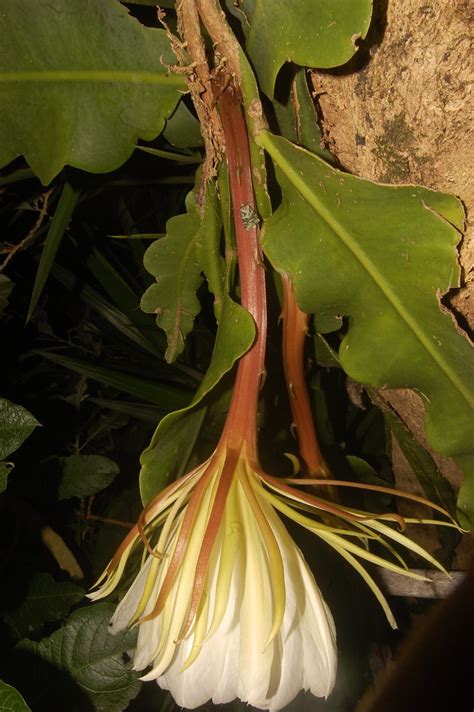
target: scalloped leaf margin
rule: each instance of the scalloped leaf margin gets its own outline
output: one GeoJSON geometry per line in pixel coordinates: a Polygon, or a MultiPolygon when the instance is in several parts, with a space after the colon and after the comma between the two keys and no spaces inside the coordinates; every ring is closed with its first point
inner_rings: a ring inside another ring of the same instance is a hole
{"type": "Polygon", "coordinates": [[[260,136],[260,141],[274,161],[283,197],[281,205],[265,226],[263,242],[265,252],[276,269],[289,275],[295,287],[299,304],[306,312],[349,316],[349,328],[341,343],[339,353],[342,367],[353,378],[361,383],[378,387],[408,387],[418,390],[425,400],[427,436],[435,449],[448,456],[467,455],[473,449],[474,363],[472,346],[440,306],[440,297],[458,283],[459,269],[456,259],[456,248],[465,219],[461,203],[453,196],[414,186],[391,186],[373,183],[338,171],[313,154],[265,131],[260,136]]]}
{"type": "Polygon", "coordinates": [[[50,0],[46,2],[16,1],[5,4],[0,15],[0,102],[3,108],[0,123],[0,167],[22,154],[43,184],[48,184],[66,164],[94,173],[113,171],[129,158],[139,138],[151,141],[163,130],[166,118],[173,112],[181,96],[178,89],[185,89],[184,78],[168,72],[166,63],[173,64],[175,60],[164,30],[145,27],[129,15],[127,9],[115,0],[50,0]]]}

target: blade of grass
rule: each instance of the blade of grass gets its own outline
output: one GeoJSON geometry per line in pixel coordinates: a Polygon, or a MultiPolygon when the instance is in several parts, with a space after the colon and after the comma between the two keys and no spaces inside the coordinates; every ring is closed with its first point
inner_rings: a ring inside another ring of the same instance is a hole
{"type": "MultiPolygon", "coordinates": [[[[82,284],[80,288],[79,296],[84,303],[92,308],[103,318],[130,340],[152,355],[157,356],[157,350],[142,334],[131,322],[125,314],[106,299],[95,289],[88,284],[82,284]]],[[[56,264],[52,269],[51,274],[56,279],[67,289],[71,291],[77,288],[77,281],[75,276],[68,270],[56,264]]]]}
{"type": "Polygon", "coordinates": [[[98,405],[98,406],[128,415],[137,419],[157,424],[167,411],[153,405],[141,403],[99,398],[89,398],[88,401],[98,405]]]}
{"type": "Polygon", "coordinates": [[[43,350],[37,350],[30,352],[91,379],[113,387],[118,390],[139,398],[149,403],[157,405],[163,410],[170,411],[180,409],[188,405],[192,396],[192,392],[173,386],[163,384],[140,377],[119,370],[104,367],[71,357],[61,355],[43,350]]]}
{"type": "Polygon", "coordinates": [[[186,155],[169,151],[143,146],[137,146],[137,149],[154,156],[178,162],[185,164],[198,164],[202,162],[202,158],[199,154],[191,155],[186,155]]]}
{"type": "Polygon", "coordinates": [[[131,239],[135,240],[139,239],[148,240],[155,240],[164,237],[167,233],[134,233],[132,234],[121,234],[123,235],[116,234],[112,234],[108,235],[108,237],[125,240],[131,239]]]}
{"type": "Polygon", "coordinates": [[[33,169],[27,168],[16,170],[9,174],[4,176],[0,176],[0,185],[6,185],[14,183],[20,181],[34,178],[39,180],[32,170],[33,169]]]}
{"type": "Polygon", "coordinates": [[[35,309],[49,275],[62,239],[64,235],[80,196],[80,190],[72,186],[70,183],[66,182],[64,186],[52,221],[47,236],[36,275],[26,321],[29,321],[35,309]]]}
{"type": "Polygon", "coordinates": [[[93,275],[101,285],[113,302],[139,331],[149,344],[155,355],[162,357],[165,346],[164,340],[159,333],[153,317],[143,312],[140,308],[140,301],[138,296],[121,275],[104,255],[96,249],[93,249],[87,260],[87,266],[93,275]]]}

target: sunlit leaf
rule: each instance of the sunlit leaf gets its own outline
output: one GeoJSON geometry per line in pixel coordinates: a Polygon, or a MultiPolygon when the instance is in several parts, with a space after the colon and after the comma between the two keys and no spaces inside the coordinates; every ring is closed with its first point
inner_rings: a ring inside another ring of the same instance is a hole
{"type": "Polygon", "coordinates": [[[129,15],[127,9],[115,0],[49,0],[45,2],[17,0],[3,5],[0,15],[0,99],[2,106],[0,141],[0,165],[5,165],[22,153],[43,183],[47,185],[66,164],[96,173],[110,171],[121,165],[132,154],[138,138],[152,140],[162,131],[166,118],[173,110],[180,97],[178,90],[185,88],[183,77],[167,72],[165,64],[175,62],[165,30],[145,27],[129,15]]]}

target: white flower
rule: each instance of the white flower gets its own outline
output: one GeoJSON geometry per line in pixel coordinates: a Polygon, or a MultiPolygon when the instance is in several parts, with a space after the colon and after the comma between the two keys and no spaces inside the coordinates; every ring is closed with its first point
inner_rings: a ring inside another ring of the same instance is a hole
{"type": "Polygon", "coordinates": [[[133,668],[146,671],[142,680],[156,680],[159,686],[170,691],[179,706],[192,709],[207,702],[226,703],[238,698],[258,708],[272,711],[282,709],[303,689],[327,698],[335,683],[337,660],[335,628],[331,613],[301,553],[284,526],[276,509],[305,527],[332,546],[363,576],[383,607],[391,624],[396,625],[385,597],[358,559],[364,559],[416,578],[423,578],[407,571],[400,555],[393,550],[390,540],[407,547],[442,569],[428,553],[381,519],[393,518],[401,524],[399,515],[370,515],[308,495],[265,473],[246,456],[244,445],[240,453],[220,447],[209,460],[167,488],[147,507],[98,582],[99,590],[89,595],[93,600],[106,596],[117,586],[131,553],[141,541],[146,545],[139,573],[118,606],[110,624],[112,634],[129,626],[138,625],[138,639],[133,668]],[[368,551],[367,541],[374,538],[398,560],[396,564],[368,551]],[[322,511],[343,521],[341,525],[331,526],[308,516],[322,511]]]}
{"type": "MultiPolygon", "coordinates": [[[[303,689],[327,698],[334,685],[337,661],[335,628],[330,611],[302,555],[273,508],[261,494],[262,487],[244,459],[238,458],[211,548],[205,571],[200,570],[208,526],[216,512],[216,495],[225,475],[224,458],[205,483],[192,527],[185,542],[182,535],[198,484],[206,475],[206,465],[198,469],[177,489],[172,490],[155,512],[154,517],[167,510],[166,531],[155,546],[161,558],[149,554],[129,590],[118,606],[111,622],[111,632],[115,633],[140,620],[134,668],[140,670],[153,666],[141,679],[155,680],[164,689],[169,689],[179,706],[192,709],[212,699],[213,703],[226,703],[238,698],[261,709],[278,710],[285,706],[303,689]],[[178,558],[178,549],[184,544],[185,551],[161,609],[157,615],[150,616],[178,558]],[[180,496],[185,505],[178,513],[180,496]]],[[[111,590],[107,584],[90,598],[100,598],[111,590]]]]}

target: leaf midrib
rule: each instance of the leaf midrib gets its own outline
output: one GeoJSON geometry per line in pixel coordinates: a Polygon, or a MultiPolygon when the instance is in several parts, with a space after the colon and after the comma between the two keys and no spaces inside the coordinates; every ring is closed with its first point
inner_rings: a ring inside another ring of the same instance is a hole
{"type": "MultiPolygon", "coordinates": [[[[292,184],[300,194],[328,225],[355,257],[394,309],[409,328],[413,334],[470,407],[474,407],[474,402],[462,381],[435,349],[433,345],[420,328],[417,322],[411,315],[398,298],[389,284],[372,261],[360,247],[344,227],[323,204],[279,150],[272,141],[272,136],[267,132],[262,132],[259,137],[261,143],[285,174],[292,184]]],[[[301,148],[295,147],[304,153],[309,153],[301,148]]],[[[331,171],[335,170],[328,166],[331,171]]]]}
{"type": "Polygon", "coordinates": [[[182,296],[186,286],[186,274],[188,265],[192,257],[192,253],[196,251],[196,245],[199,232],[199,228],[187,243],[181,256],[178,260],[178,275],[176,295],[176,315],[171,333],[171,338],[169,342],[169,349],[171,349],[171,358],[175,358],[179,342],[179,338],[183,333],[181,327],[184,316],[183,302],[184,300],[182,296]]]}
{"type": "Polygon", "coordinates": [[[164,70],[155,72],[149,71],[111,70],[45,70],[41,71],[26,71],[0,72],[0,85],[13,83],[30,82],[52,83],[59,82],[108,83],[163,84],[182,89],[186,89],[186,83],[182,76],[177,74],[167,74],[164,70]]]}

